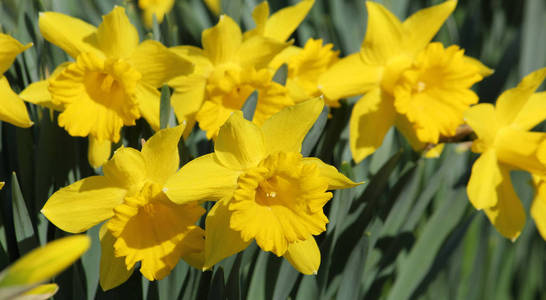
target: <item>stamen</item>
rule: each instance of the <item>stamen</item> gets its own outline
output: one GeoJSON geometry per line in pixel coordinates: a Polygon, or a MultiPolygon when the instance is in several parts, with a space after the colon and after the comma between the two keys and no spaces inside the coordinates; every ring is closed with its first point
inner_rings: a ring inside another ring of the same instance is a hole
{"type": "Polygon", "coordinates": [[[104,92],[110,92],[110,91],[115,80],[110,74],[106,74],[106,75],[103,80],[101,86],[101,90],[104,92]]]}
{"type": "Polygon", "coordinates": [[[422,81],[418,81],[420,82],[417,82],[416,89],[417,87],[417,92],[421,92],[425,90],[426,86],[426,83],[422,81]]]}

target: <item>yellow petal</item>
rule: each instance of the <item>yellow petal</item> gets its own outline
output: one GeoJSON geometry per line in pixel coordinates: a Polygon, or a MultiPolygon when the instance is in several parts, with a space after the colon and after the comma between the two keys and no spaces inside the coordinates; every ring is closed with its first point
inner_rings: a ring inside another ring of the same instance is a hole
{"type": "Polygon", "coordinates": [[[244,38],[246,39],[250,38],[254,36],[264,36],[265,26],[270,13],[269,5],[267,1],[264,1],[257,5],[256,5],[252,12],[252,18],[256,26],[254,29],[249,30],[244,33],[244,38]]]}
{"type": "Polygon", "coordinates": [[[49,299],[54,296],[59,289],[59,287],[57,284],[53,283],[51,284],[42,284],[34,288],[15,298],[14,300],[34,300],[49,299]]]}
{"type": "Polygon", "coordinates": [[[376,65],[385,65],[389,59],[399,55],[402,49],[402,42],[404,35],[403,27],[399,19],[395,16],[382,5],[378,3],[367,1],[366,4],[368,15],[368,21],[366,29],[366,35],[361,47],[360,54],[365,64],[376,65]]]}
{"type": "Polygon", "coordinates": [[[22,99],[28,102],[45,107],[58,111],[62,111],[63,109],[62,105],[56,104],[53,103],[48,89],[49,85],[49,80],[43,80],[41,81],[35,82],[27,86],[19,95],[22,99]]]}
{"type": "Polygon", "coordinates": [[[99,140],[90,134],[89,138],[88,153],[88,159],[90,164],[93,168],[97,168],[101,166],[109,160],[111,152],[111,146],[112,142],[108,140],[99,140]]]}
{"type": "Polygon", "coordinates": [[[265,156],[265,152],[264,137],[259,127],[243,118],[242,112],[238,111],[232,114],[226,122],[220,129],[218,136],[215,143],[215,154],[220,163],[226,167],[233,170],[241,170],[256,166],[265,156]]]}
{"type": "Polygon", "coordinates": [[[464,59],[465,64],[469,64],[474,66],[475,67],[479,70],[479,74],[483,77],[489,76],[495,72],[491,69],[486,66],[479,60],[472,57],[467,56],[463,56],[463,61],[464,59]]]}
{"type": "Polygon", "coordinates": [[[140,44],[130,58],[131,63],[142,75],[142,81],[154,87],[159,87],[166,83],[173,78],[183,75],[186,75],[193,71],[193,65],[187,60],[171,51],[163,45],[157,41],[147,40],[140,44]]]}
{"type": "Polygon", "coordinates": [[[497,135],[495,146],[498,158],[502,162],[515,168],[527,171],[531,173],[546,175],[546,166],[540,161],[540,157],[538,155],[541,145],[546,139],[546,133],[538,132],[531,132],[515,129],[512,127],[507,127],[500,130],[497,135]]]}
{"type": "Polygon", "coordinates": [[[2,189],[5,184],[5,182],[0,182],[0,191],[2,189]]]}
{"type": "Polygon", "coordinates": [[[184,126],[180,125],[175,127],[161,130],[156,133],[143,145],[141,153],[146,165],[147,174],[148,178],[162,186],[167,180],[171,176],[176,173],[179,167],[179,155],[178,146],[182,133],[184,130],[184,126]]]}
{"type": "Polygon", "coordinates": [[[184,249],[182,251],[181,258],[187,263],[198,270],[202,270],[204,265],[205,237],[205,231],[201,228],[197,226],[193,226],[187,234],[183,244],[182,242],[181,245],[184,249]],[[191,244],[192,248],[186,247],[191,244]]]}
{"type": "MultiPolygon", "coordinates": [[[[497,119],[495,112],[495,108],[492,104],[484,103],[473,106],[464,113],[464,121],[473,129],[477,136],[480,139],[473,142],[480,144],[482,140],[485,145],[492,145],[496,136],[499,127],[497,119]]],[[[477,150],[480,148],[473,145],[473,150],[477,150]]],[[[480,150],[481,152],[485,150],[480,150]]]]}
{"type": "Polygon", "coordinates": [[[216,65],[233,61],[236,59],[237,52],[242,42],[242,34],[238,25],[228,16],[222,15],[217,25],[211,28],[204,30],[202,34],[202,43],[205,55],[209,58],[212,63],[216,65]]]}
{"type": "Polygon", "coordinates": [[[268,65],[274,57],[291,44],[278,41],[270,38],[265,38],[260,36],[256,36],[249,39],[244,42],[239,49],[238,54],[238,60],[243,67],[254,67],[258,69],[262,68],[268,65]]]}
{"type": "Polygon", "coordinates": [[[507,168],[501,167],[502,176],[502,180],[497,189],[498,203],[493,207],[483,209],[488,217],[497,230],[504,236],[514,241],[519,235],[525,224],[525,220],[526,218],[523,206],[520,201],[513,188],[510,177],[510,174],[507,168]]]}
{"type": "Polygon", "coordinates": [[[139,106],[140,112],[146,120],[153,130],[157,131],[160,127],[160,101],[161,93],[155,88],[145,83],[142,82],[136,86],[135,92],[137,101],[139,106]]]}
{"type": "Polygon", "coordinates": [[[394,124],[396,128],[406,139],[414,151],[420,152],[428,145],[418,139],[417,133],[413,125],[406,116],[401,114],[397,114],[395,118],[394,124]]]}
{"type": "Polygon", "coordinates": [[[407,35],[404,38],[404,50],[414,54],[422,50],[433,38],[456,7],[457,1],[449,0],[440,4],[420,10],[408,18],[403,22],[402,26],[407,35]]]}
{"type": "Polygon", "coordinates": [[[231,213],[228,207],[228,202],[229,198],[227,198],[217,202],[209,212],[206,218],[205,245],[205,257],[204,270],[209,269],[215,264],[219,262],[223,259],[241,251],[245,249],[252,241],[246,242],[242,240],[240,232],[234,230],[230,228],[230,223],[231,213]]]}
{"type": "Polygon", "coordinates": [[[362,94],[378,86],[381,80],[383,69],[382,67],[365,65],[358,53],[343,58],[336,63],[327,71],[320,76],[318,82],[319,88],[325,95],[328,99],[338,99],[362,94]]]}
{"type": "Polygon", "coordinates": [[[76,182],[55,192],[47,201],[41,211],[46,217],[51,222],[61,229],[68,232],[75,233],[82,232],[99,223],[113,216],[113,208],[121,203],[127,192],[125,189],[119,187],[103,176],[92,176],[76,182]]]}
{"type": "Polygon", "coordinates": [[[183,58],[189,61],[194,65],[194,69],[192,74],[200,74],[198,75],[208,74],[212,70],[213,66],[210,60],[205,54],[203,49],[193,46],[178,46],[169,48],[170,51],[183,58]]]}
{"type": "Polygon", "coordinates": [[[546,118],[546,113],[543,102],[539,99],[544,99],[544,96],[536,98],[530,103],[530,98],[537,88],[539,87],[546,77],[546,68],[543,68],[531,73],[522,79],[516,88],[509,89],[501,94],[498,99],[496,105],[499,122],[506,125],[512,124],[526,130],[530,129],[546,118]],[[537,100],[541,102],[536,103],[537,100]]]}
{"type": "Polygon", "coordinates": [[[66,52],[74,59],[81,53],[86,52],[93,52],[99,56],[100,51],[97,47],[96,37],[95,35],[97,28],[79,19],[68,16],[60,13],[52,12],[43,12],[45,13],[40,13],[39,22],[40,31],[45,39],[64,50],[66,52]]]}
{"type": "Polygon", "coordinates": [[[91,242],[89,238],[85,235],[76,235],[59,239],[47,244],[41,248],[35,249],[18,260],[4,271],[4,275],[0,282],[0,287],[35,284],[47,280],[64,270],[80,257],[89,247],[91,242]]]}
{"type": "Polygon", "coordinates": [[[497,156],[494,149],[491,149],[481,154],[481,156],[477,159],[472,167],[471,175],[467,187],[467,192],[469,200],[474,206],[477,209],[491,208],[498,204],[499,199],[498,190],[499,185],[505,180],[502,176],[500,167],[497,160],[497,156]]]}
{"type": "Polygon", "coordinates": [[[546,185],[544,179],[537,176],[533,176],[536,191],[534,199],[531,208],[530,212],[536,224],[538,230],[542,237],[546,240],[546,185]]]}
{"type": "Polygon", "coordinates": [[[290,36],[302,22],[313,5],[315,0],[304,0],[295,5],[284,8],[276,12],[266,21],[263,36],[275,39],[279,41],[286,41],[290,36]]]}
{"type": "MultiPolygon", "coordinates": [[[[295,46],[291,46],[286,48],[274,57],[269,64],[269,68],[276,70],[278,70],[284,63],[288,63],[290,59],[291,58],[296,55],[300,53],[303,49],[299,47],[295,46]]],[[[264,2],[262,3],[266,3],[268,2],[264,2]]]]}
{"type": "Polygon", "coordinates": [[[353,109],[350,120],[350,145],[354,161],[358,163],[371,154],[380,147],[387,132],[394,124],[395,116],[395,112],[391,97],[381,92],[380,89],[377,88],[369,92],[356,103],[353,109]]]}
{"type": "Polygon", "coordinates": [[[317,158],[307,157],[303,159],[305,163],[310,163],[316,165],[322,177],[326,177],[328,180],[328,190],[332,190],[339,189],[349,188],[357,186],[362,183],[356,183],[351,180],[341,173],[333,166],[325,163],[321,160],[317,158]]]}
{"type": "Polygon", "coordinates": [[[143,185],[147,177],[146,170],[146,165],[141,153],[133,148],[120,147],[114,153],[112,159],[107,162],[103,167],[104,177],[113,185],[122,187],[128,191],[128,195],[132,195],[139,192],[143,185]]]}
{"type": "Polygon", "coordinates": [[[206,77],[205,79],[202,75],[195,74],[188,76],[184,76],[178,77],[169,83],[174,90],[173,94],[171,96],[171,105],[173,106],[175,114],[180,124],[186,122],[186,131],[184,135],[186,137],[190,133],[195,121],[196,115],[203,103],[205,95],[206,77]]]}
{"type": "Polygon", "coordinates": [[[315,98],[300,103],[293,106],[287,107],[269,118],[263,123],[262,127],[267,155],[278,151],[293,152],[300,152],[302,143],[307,133],[311,128],[322,111],[325,103],[319,98],[315,98]]]}
{"type": "Polygon", "coordinates": [[[239,172],[226,168],[216,159],[215,154],[207,154],[191,161],[182,167],[177,173],[166,181],[164,191],[171,201],[180,204],[193,201],[215,201],[225,197],[230,197],[237,186],[237,180],[239,172]]]}
{"type": "Polygon", "coordinates": [[[307,275],[316,275],[320,266],[321,258],[320,250],[313,236],[303,241],[299,241],[289,244],[287,252],[285,253],[283,257],[288,260],[293,267],[300,272],[307,275]]]}
{"type": "Polygon", "coordinates": [[[100,271],[100,275],[99,279],[101,288],[105,291],[109,290],[120,285],[129,279],[133,272],[134,268],[127,268],[124,257],[116,257],[114,251],[115,238],[107,228],[105,223],[100,230],[99,236],[101,244],[100,271]]]}
{"type": "Polygon", "coordinates": [[[6,122],[10,123],[16,126],[26,128],[32,126],[33,123],[30,119],[25,105],[22,99],[16,94],[12,91],[7,80],[4,76],[0,75],[0,120],[6,122]]]}
{"type": "Polygon", "coordinates": [[[513,121],[512,125],[525,130],[530,130],[543,121],[546,117],[546,92],[539,92],[531,95],[525,105],[518,114],[513,121]]]}
{"type": "Polygon", "coordinates": [[[31,43],[23,45],[15,39],[8,35],[0,33],[0,76],[6,72],[14,62],[16,56],[27,49],[33,45],[31,43]]]}
{"type": "Polygon", "coordinates": [[[115,6],[111,12],[103,16],[103,22],[99,25],[96,38],[97,38],[98,46],[104,53],[108,57],[121,58],[119,59],[128,58],[133,53],[139,42],[139,37],[136,28],[132,25],[127,16],[123,7],[119,6],[115,6]]]}

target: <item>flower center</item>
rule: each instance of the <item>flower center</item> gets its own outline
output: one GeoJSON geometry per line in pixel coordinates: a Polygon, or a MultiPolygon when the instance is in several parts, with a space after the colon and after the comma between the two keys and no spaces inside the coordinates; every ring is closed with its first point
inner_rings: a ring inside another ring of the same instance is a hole
{"type": "Polygon", "coordinates": [[[91,135],[100,140],[119,141],[119,132],[123,125],[134,125],[136,119],[140,118],[140,111],[135,92],[141,77],[141,74],[124,61],[116,59],[104,59],[91,53],[82,53],[77,58],[76,62],[70,64],[56,77],[49,82],[49,89],[53,103],[60,106],[64,109],[59,118],[59,125],[63,127],[73,136],[86,136],[91,135]]]}
{"type": "Polygon", "coordinates": [[[431,43],[418,55],[413,63],[409,68],[402,72],[394,87],[394,104],[398,113],[404,114],[412,124],[419,141],[434,144],[438,143],[440,136],[453,136],[458,126],[463,123],[462,114],[470,105],[477,102],[478,98],[470,89],[473,84],[482,79],[479,68],[464,58],[464,51],[453,45],[444,49],[440,43],[431,43]]]}
{"type": "Polygon", "coordinates": [[[238,180],[238,186],[228,208],[233,212],[230,222],[232,229],[240,231],[242,238],[246,241],[255,238],[259,246],[266,251],[271,251],[280,256],[284,254],[287,248],[288,244],[306,239],[313,235],[319,234],[325,230],[325,226],[328,221],[322,210],[323,206],[333,195],[327,191],[328,186],[327,181],[320,173],[315,165],[306,163],[300,153],[291,153],[280,152],[271,155],[264,159],[259,165],[240,176],[238,180]]]}
{"type": "Polygon", "coordinates": [[[194,225],[198,218],[204,213],[204,209],[196,204],[190,204],[178,205],[170,201],[162,191],[161,187],[154,183],[146,183],[138,194],[133,197],[126,197],[124,203],[114,208],[114,216],[107,222],[107,227],[116,239],[114,246],[116,257],[124,257],[128,269],[132,268],[137,262],[141,260],[141,273],[150,280],[160,279],[166,276],[185,253],[197,252],[203,249],[203,230],[194,225]]]}
{"type": "Polygon", "coordinates": [[[137,84],[141,77],[140,73],[132,68],[129,64],[121,60],[115,59],[108,59],[101,61],[94,57],[88,55],[81,60],[81,66],[84,72],[83,82],[87,92],[91,99],[97,103],[106,106],[118,109],[123,110],[124,106],[131,106],[136,105],[136,101],[133,99],[137,84]]]}

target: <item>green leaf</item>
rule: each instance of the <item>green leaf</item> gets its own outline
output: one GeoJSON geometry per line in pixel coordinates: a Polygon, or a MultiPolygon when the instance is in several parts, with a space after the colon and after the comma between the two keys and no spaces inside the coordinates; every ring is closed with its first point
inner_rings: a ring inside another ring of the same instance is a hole
{"type": "Polygon", "coordinates": [[[160,128],[163,129],[168,127],[169,121],[171,113],[170,94],[170,91],[169,86],[165,85],[161,87],[160,118],[160,128]]]}
{"type": "Polygon", "coordinates": [[[319,140],[323,134],[326,124],[328,120],[328,107],[325,106],[317,119],[305,137],[303,142],[301,151],[303,156],[309,156],[319,140]]]}
{"type": "Polygon", "coordinates": [[[288,299],[291,291],[296,284],[296,282],[299,276],[299,272],[293,268],[287,260],[283,259],[280,268],[278,276],[276,280],[273,295],[273,300],[279,300],[288,299]]]}
{"type": "Polygon", "coordinates": [[[244,105],[241,109],[243,113],[244,118],[247,120],[252,121],[256,108],[258,99],[258,91],[254,91],[245,101],[244,105]]]}
{"type": "Polygon", "coordinates": [[[12,172],[12,179],[11,183],[12,193],[12,197],[13,213],[15,233],[20,253],[23,254],[39,246],[39,242],[33,226],[32,221],[29,215],[28,210],[19,185],[16,174],[12,172]]]}
{"type": "Polygon", "coordinates": [[[273,77],[273,81],[282,85],[286,85],[286,82],[288,74],[288,67],[286,63],[284,63],[278,68],[273,77]]]}
{"type": "Polygon", "coordinates": [[[468,204],[468,200],[466,196],[466,189],[460,188],[455,191],[451,197],[444,199],[443,204],[440,208],[435,211],[430,219],[426,224],[421,235],[407,257],[401,263],[398,275],[391,290],[387,299],[394,299],[398,300],[409,299],[415,289],[427,273],[436,255],[438,250],[447,236],[459,221],[463,214],[468,204]]]}
{"type": "Polygon", "coordinates": [[[211,300],[220,299],[225,299],[225,295],[224,274],[223,270],[220,266],[220,268],[217,268],[214,274],[211,286],[208,295],[207,299],[211,300]]]}

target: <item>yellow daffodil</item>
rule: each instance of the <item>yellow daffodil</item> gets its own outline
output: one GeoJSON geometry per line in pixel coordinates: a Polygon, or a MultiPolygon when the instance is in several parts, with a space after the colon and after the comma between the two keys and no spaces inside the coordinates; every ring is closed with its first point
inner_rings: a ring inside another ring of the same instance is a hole
{"type": "Polygon", "coordinates": [[[211,12],[212,12],[216,15],[219,15],[221,10],[221,0],[204,0],[205,3],[211,12]]]}
{"type": "Polygon", "coordinates": [[[2,189],[5,184],[5,182],[0,182],[0,191],[2,189]]]}
{"type": "MultiPolygon", "coordinates": [[[[324,95],[318,84],[319,76],[325,72],[338,61],[339,51],[333,51],[333,44],[328,44],[324,45],[322,40],[309,39],[303,48],[292,46],[286,49],[276,56],[270,65],[275,70],[279,68],[282,64],[286,63],[288,69],[286,81],[286,86],[290,92],[290,96],[297,102],[324,95]]],[[[325,97],[325,104],[331,107],[339,107],[338,99],[332,99],[325,97]]]]}
{"type": "Polygon", "coordinates": [[[144,144],[140,152],[131,148],[121,148],[116,151],[111,159],[103,166],[104,176],[94,176],[80,180],[54,193],[43,207],[42,212],[52,223],[63,230],[74,233],[81,232],[106,220],[100,231],[102,250],[100,268],[100,281],[102,288],[106,290],[121,284],[129,278],[136,263],[141,262],[140,272],[150,280],[161,279],[168,275],[181,258],[198,268],[202,268],[203,230],[195,225],[196,220],[204,213],[204,209],[195,203],[176,204],[170,201],[163,192],[165,183],[177,171],[179,164],[178,143],[184,128],[180,126],[159,131],[144,144]]]}
{"type": "Polygon", "coordinates": [[[254,119],[257,124],[261,124],[265,119],[286,106],[293,105],[294,101],[288,96],[288,92],[283,86],[272,81],[273,74],[266,68],[271,59],[289,44],[261,36],[256,36],[243,40],[243,36],[239,27],[230,17],[222,15],[217,25],[204,31],[202,35],[202,41],[203,49],[190,46],[182,46],[171,48],[173,52],[194,63],[195,69],[193,74],[176,78],[169,83],[175,89],[171,99],[179,123],[187,122],[189,131],[198,121],[201,129],[205,130],[208,138],[214,138],[217,134],[220,127],[234,111],[240,110],[247,99],[256,89],[258,96],[254,119]]]}
{"type": "Polygon", "coordinates": [[[32,46],[32,44],[23,45],[13,38],[8,35],[0,33],[0,121],[7,122],[19,127],[29,127],[33,124],[28,115],[27,110],[23,101],[11,88],[8,81],[3,74],[7,71],[14,61],[16,56],[25,50],[32,46]]]}
{"type": "Polygon", "coordinates": [[[441,4],[421,10],[402,22],[380,4],[368,1],[366,5],[368,13],[368,22],[365,38],[359,52],[342,59],[319,78],[319,85],[327,97],[332,99],[365,94],[354,106],[350,121],[350,144],[354,160],[358,162],[374,152],[381,144],[386,133],[394,125],[401,131],[415,150],[422,150],[426,144],[438,144],[440,137],[448,137],[454,134],[458,126],[463,123],[462,112],[472,104],[477,102],[478,98],[469,88],[474,84],[492,72],[478,61],[465,56],[463,51],[456,46],[445,48],[440,43],[429,43],[456,6],[456,1],[449,0],[441,4]]]}
{"type": "Polygon", "coordinates": [[[143,17],[145,26],[151,28],[153,24],[153,19],[155,15],[158,24],[162,23],[164,18],[167,13],[171,11],[174,5],[175,0],[139,0],[138,3],[139,7],[143,10],[143,17]]]}
{"type": "Polygon", "coordinates": [[[28,299],[43,299],[50,298],[58,289],[57,284],[48,284],[38,285],[61,272],[69,266],[88,250],[90,243],[90,238],[84,235],[77,235],[63,238],[49,243],[43,247],[35,249],[25,255],[0,273],[0,295],[6,299],[14,299],[18,296],[25,300],[24,296],[34,296],[28,299]]]}
{"type": "Polygon", "coordinates": [[[189,72],[193,69],[190,63],[171,52],[159,42],[148,40],[139,44],[139,37],[136,28],[131,24],[122,7],[115,7],[112,12],[103,17],[103,21],[98,28],[82,21],[59,13],[51,12],[41,13],[39,20],[40,30],[46,39],[66,51],[76,62],[61,65],[58,74],[50,78],[46,83],[40,82],[29,88],[33,89],[33,95],[40,99],[51,98],[51,103],[62,110],[58,120],[60,126],[64,127],[71,136],[90,137],[89,159],[92,166],[97,167],[103,164],[110,156],[110,143],[119,141],[122,125],[135,125],[135,120],[143,116],[154,129],[159,129],[159,110],[160,94],[157,88],[172,78],[189,72]]]}
{"type": "MultiPolygon", "coordinates": [[[[477,135],[478,139],[473,142],[472,151],[481,154],[472,167],[472,173],[467,187],[467,191],[470,202],[478,209],[483,209],[490,220],[502,235],[513,240],[518,237],[525,223],[525,212],[511,184],[510,170],[525,170],[537,176],[546,176],[546,133],[529,131],[546,118],[546,92],[534,93],[546,77],[546,67],[530,74],[523,79],[517,87],[506,91],[499,97],[495,107],[491,104],[481,104],[471,107],[464,115],[465,121],[470,125],[477,135]]],[[[536,199],[533,205],[532,213],[541,231],[544,227],[544,212],[543,199],[536,199]]],[[[538,195],[543,195],[540,186],[538,195]]]]}
{"type": "Polygon", "coordinates": [[[282,110],[265,121],[260,127],[242,118],[242,112],[235,112],[222,127],[216,140],[214,153],[200,157],[183,166],[179,172],[168,180],[165,186],[167,197],[181,204],[196,201],[218,201],[206,217],[205,259],[204,268],[209,268],[220,260],[244,249],[254,240],[265,251],[270,251],[279,256],[284,256],[296,269],[305,274],[317,273],[320,263],[320,252],[313,236],[322,233],[328,220],[321,209],[332,196],[328,190],[347,188],[357,185],[334,168],[315,158],[303,158],[300,152],[303,139],[323,109],[323,100],[312,99],[282,110]]]}

